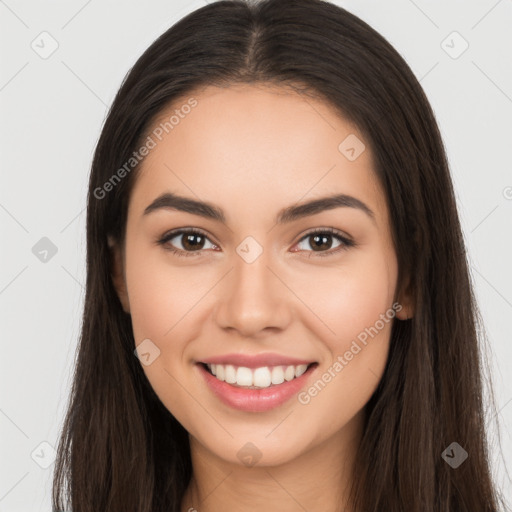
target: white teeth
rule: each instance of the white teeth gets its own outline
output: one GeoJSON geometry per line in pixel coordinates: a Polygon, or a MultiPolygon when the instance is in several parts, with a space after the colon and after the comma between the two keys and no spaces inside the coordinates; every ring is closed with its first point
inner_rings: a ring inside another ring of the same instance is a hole
{"type": "Polygon", "coordinates": [[[236,374],[236,383],[240,386],[252,386],[253,384],[253,376],[252,372],[249,368],[243,367],[238,367],[236,374]]]}
{"type": "Polygon", "coordinates": [[[236,374],[236,368],[232,365],[226,365],[225,368],[225,381],[228,383],[232,384],[236,383],[237,379],[236,374]]]}
{"type": "Polygon", "coordinates": [[[307,367],[308,366],[304,364],[296,367],[295,372],[295,377],[299,377],[300,376],[306,371],[307,367]]]}
{"type": "Polygon", "coordinates": [[[294,366],[288,366],[285,371],[284,373],[284,377],[286,381],[291,381],[295,376],[295,370],[294,366]]]}
{"type": "Polygon", "coordinates": [[[274,367],[272,368],[271,381],[274,385],[283,383],[284,381],[284,371],[282,367],[278,366],[279,367],[274,367]]]}
{"type": "Polygon", "coordinates": [[[254,370],[253,381],[253,385],[257,387],[265,388],[270,386],[271,382],[271,373],[268,367],[262,367],[254,370]]]}
{"type": "Polygon", "coordinates": [[[263,367],[252,369],[245,367],[236,367],[232,365],[212,364],[207,364],[208,367],[213,375],[220,380],[236,386],[248,387],[261,389],[269,387],[272,385],[278,385],[286,381],[290,381],[302,375],[306,372],[308,365],[304,364],[295,366],[291,365],[287,366],[263,367]]]}
{"type": "Polygon", "coordinates": [[[222,365],[216,365],[216,376],[218,380],[224,381],[225,379],[225,367],[222,365]]]}

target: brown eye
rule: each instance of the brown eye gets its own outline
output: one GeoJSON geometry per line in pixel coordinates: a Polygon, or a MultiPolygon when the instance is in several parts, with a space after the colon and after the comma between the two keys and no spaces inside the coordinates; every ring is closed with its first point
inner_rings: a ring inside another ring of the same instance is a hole
{"type": "Polygon", "coordinates": [[[321,250],[326,250],[330,249],[333,243],[333,236],[329,234],[316,234],[308,236],[310,247],[312,247],[314,251],[321,250]]]}
{"type": "Polygon", "coordinates": [[[326,228],[313,231],[306,234],[301,240],[298,245],[303,244],[303,248],[306,252],[317,253],[318,256],[326,256],[338,253],[340,251],[355,246],[354,242],[337,231],[331,228],[326,228]],[[330,250],[333,246],[333,239],[338,242],[334,246],[334,250],[330,250]],[[308,252],[308,247],[313,250],[309,251],[308,252]]]}
{"type": "Polygon", "coordinates": [[[185,250],[192,250],[202,249],[204,245],[205,241],[205,237],[202,235],[194,233],[187,234],[177,235],[183,237],[181,243],[185,250]]]}
{"type": "Polygon", "coordinates": [[[216,246],[210,242],[208,237],[202,232],[196,229],[189,228],[171,232],[164,235],[158,242],[158,244],[164,246],[165,249],[177,254],[179,256],[193,256],[200,254],[202,249],[211,248],[215,248],[216,246]],[[205,246],[208,242],[211,247],[205,246]]]}

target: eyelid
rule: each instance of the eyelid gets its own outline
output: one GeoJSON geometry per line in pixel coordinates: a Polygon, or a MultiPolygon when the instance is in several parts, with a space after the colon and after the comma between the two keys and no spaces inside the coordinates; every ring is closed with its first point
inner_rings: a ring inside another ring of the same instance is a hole
{"type": "Polygon", "coordinates": [[[357,245],[352,237],[337,229],[332,227],[323,227],[319,228],[313,228],[302,235],[294,246],[301,242],[305,239],[315,234],[328,234],[337,239],[341,242],[341,245],[333,250],[331,249],[324,251],[292,251],[295,252],[303,252],[310,253],[308,258],[315,257],[326,257],[338,255],[342,251],[344,251],[352,247],[356,247],[357,245]]]}
{"type": "Polygon", "coordinates": [[[354,242],[351,236],[333,227],[327,226],[325,227],[313,228],[305,232],[299,239],[300,242],[306,237],[318,233],[328,233],[336,236],[343,239],[347,242],[354,242]]]}
{"type": "Polygon", "coordinates": [[[198,234],[206,238],[215,246],[220,246],[216,242],[210,239],[210,235],[201,229],[194,227],[184,227],[171,230],[165,233],[160,237],[156,240],[156,244],[159,245],[164,246],[164,249],[176,254],[179,256],[193,256],[200,255],[204,250],[192,251],[184,251],[180,249],[172,247],[165,247],[168,241],[180,235],[192,233],[198,234]]]}

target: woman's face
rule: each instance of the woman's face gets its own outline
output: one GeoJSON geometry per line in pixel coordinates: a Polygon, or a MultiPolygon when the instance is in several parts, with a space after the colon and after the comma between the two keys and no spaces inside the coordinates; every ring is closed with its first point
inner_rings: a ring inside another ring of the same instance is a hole
{"type": "Polygon", "coordinates": [[[370,149],[356,128],[336,115],[326,104],[284,89],[240,85],[227,88],[206,87],[162,113],[145,142],[150,151],[143,161],[130,199],[123,257],[117,258],[115,281],[124,309],[131,314],[134,335],[144,372],[161,401],[206,452],[225,461],[241,464],[273,465],[287,462],[328,441],[355,440],[362,427],[363,408],[376,388],[385,368],[392,322],[411,313],[404,301],[392,308],[398,272],[385,197],[375,177],[370,149]],[[351,196],[307,208],[302,204],[342,195],[351,196]],[[202,363],[213,361],[214,377],[202,363]]]}

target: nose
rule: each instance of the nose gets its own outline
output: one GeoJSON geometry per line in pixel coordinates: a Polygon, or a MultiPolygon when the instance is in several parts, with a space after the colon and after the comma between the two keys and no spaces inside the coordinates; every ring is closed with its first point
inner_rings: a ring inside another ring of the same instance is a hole
{"type": "Polygon", "coordinates": [[[292,317],[291,311],[292,305],[291,299],[293,295],[285,283],[283,278],[273,267],[271,259],[264,250],[254,261],[250,262],[236,254],[233,260],[235,265],[220,285],[221,287],[218,303],[215,310],[215,320],[218,326],[225,330],[234,330],[244,337],[257,337],[264,332],[286,329],[292,317]]]}

